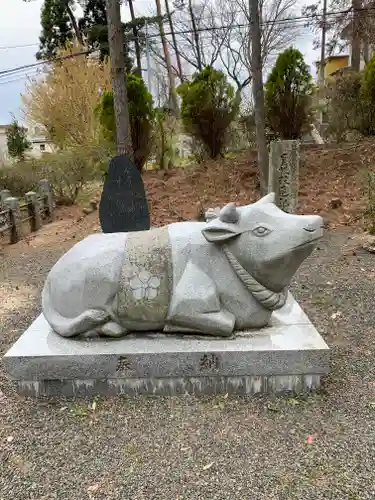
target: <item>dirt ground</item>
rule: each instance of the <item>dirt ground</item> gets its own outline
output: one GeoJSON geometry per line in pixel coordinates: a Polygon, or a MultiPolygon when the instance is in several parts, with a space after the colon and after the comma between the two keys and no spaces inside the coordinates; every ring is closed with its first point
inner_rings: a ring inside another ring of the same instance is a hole
{"type": "MultiPolygon", "coordinates": [[[[176,169],[169,171],[147,172],[143,175],[153,221],[157,225],[182,220],[195,219],[201,212],[209,207],[219,206],[234,200],[239,204],[248,204],[259,198],[256,151],[241,153],[237,157],[207,162],[197,167],[186,169],[176,169]]],[[[320,213],[332,228],[341,225],[359,225],[365,203],[363,192],[364,157],[369,157],[369,150],[374,149],[374,141],[364,141],[356,145],[348,145],[326,150],[322,146],[301,151],[300,168],[299,213],[320,213]],[[341,207],[332,210],[329,202],[338,197],[342,203],[341,207]]]]}
{"type": "MultiPolygon", "coordinates": [[[[0,363],[0,500],[84,500],[221,500],[249,498],[253,500],[369,500],[375,498],[375,364],[374,298],[375,294],[375,256],[359,249],[352,235],[360,223],[362,203],[357,164],[359,152],[336,152],[339,166],[332,169],[332,156],[321,153],[319,161],[320,173],[313,173],[318,156],[306,155],[301,171],[301,195],[300,212],[323,211],[331,226],[321,244],[301,268],[292,284],[292,291],[331,348],[331,371],[321,391],[308,395],[263,396],[259,397],[155,398],[150,397],[79,400],[57,399],[34,401],[17,396],[0,363]],[[333,197],[340,197],[344,206],[332,211],[327,204],[333,197]]],[[[58,211],[56,221],[46,225],[34,236],[4,248],[0,257],[0,355],[4,354],[40,311],[40,293],[46,274],[59,257],[77,241],[99,228],[97,213],[83,217],[80,209],[66,208],[58,211]]],[[[208,184],[214,173],[205,167],[186,176],[181,172],[145,174],[154,225],[191,217],[201,202],[205,208],[235,199],[240,203],[256,199],[255,174],[245,174],[253,168],[248,157],[227,161],[218,169],[226,183],[208,184]]]]}

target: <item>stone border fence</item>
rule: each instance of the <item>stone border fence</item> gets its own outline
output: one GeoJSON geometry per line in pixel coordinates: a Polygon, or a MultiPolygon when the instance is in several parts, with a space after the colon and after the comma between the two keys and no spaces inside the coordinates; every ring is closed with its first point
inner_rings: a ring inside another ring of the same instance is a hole
{"type": "Polygon", "coordinates": [[[0,191],[0,236],[9,231],[10,243],[17,243],[24,235],[23,223],[29,222],[31,232],[38,231],[42,225],[44,219],[51,220],[53,216],[54,205],[51,186],[48,180],[40,180],[38,192],[30,191],[24,195],[25,202],[21,203],[18,198],[11,196],[11,192],[7,189],[0,191]]]}

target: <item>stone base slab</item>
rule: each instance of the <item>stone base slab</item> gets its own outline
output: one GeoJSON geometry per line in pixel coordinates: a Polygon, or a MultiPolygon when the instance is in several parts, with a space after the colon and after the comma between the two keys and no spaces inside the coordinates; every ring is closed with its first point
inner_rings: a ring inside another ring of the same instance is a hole
{"type": "Polygon", "coordinates": [[[123,378],[80,380],[66,380],[18,381],[17,385],[20,394],[31,397],[45,396],[84,397],[92,397],[99,394],[107,396],[125,395],[134,396],[142,394],[166,396],[229,394],[236,395],[251,395],[260,393],[297,392],[307,392],[320,388],[320,375],[295,375],[289,376],[277,375],[273,376],[218,377],[209,376],[182,378],[161,378],[157,379],[145,378],[123,378]]]}
{"type": "Polygon", "coordinates": [[[175,395],[190,394],[252,394],[265,392],[308,391],[320,387],[320,377],[329,371],[329,348],[290,293],[285,307],[273,314],[270,326],[262,329],[238,333],[232,338],[151,333],[132,334],[120,339],[75,340],[61,337],[51,330],[43,315],[39,316],[7,353],[4,358],[5,367],[11,378],[17,381],[20,394],[32,396],[51,395],[79,396],[129,394],[175,395]]]}

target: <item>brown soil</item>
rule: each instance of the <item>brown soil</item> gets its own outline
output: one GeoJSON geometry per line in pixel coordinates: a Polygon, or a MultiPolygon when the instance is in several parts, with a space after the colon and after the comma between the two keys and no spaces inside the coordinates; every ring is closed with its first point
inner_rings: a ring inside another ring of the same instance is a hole
{"type": "MultiPolygon", "coordinates": [[[[239,204],[248,204],[259,198],[259,187],[257,171],[256,151],[250,151],[241,154],[233,159],[221,159],[217,161],[209,161],[194,168],[179,169],[144,173],[144,180],[149,200],[152,223],[158,225],[181,220],[195,219],[204,209],[221,205],[234,200],[239,204]]],[[[338,225],[351,225],[361,218],[365,204],[363,194],[363,180],[361,174],[364,167],[362,157],[368,153],[374,142],[364,140],[361,144],[327,149],[323,146],[302,150],[300,168],[299,213],[309,213],[320,212],[332,228],[338,225]],[[334,209],[330,208],[330,200],[339,197],[343,205],[334,209]]]]}

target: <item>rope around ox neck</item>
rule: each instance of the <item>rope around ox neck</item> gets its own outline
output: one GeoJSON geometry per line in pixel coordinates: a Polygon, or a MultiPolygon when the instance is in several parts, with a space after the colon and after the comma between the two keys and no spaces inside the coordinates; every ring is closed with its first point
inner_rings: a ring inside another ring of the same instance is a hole
{"type": "Polygon", "coordinates": [[[261,305],[267,309],[271,310],[271,311],[279,309],[285,305],[288,291],[284,289],[280,292],[273,292],[262,285],[245,270],[229,249],[227,245],[223,245],[223,250],[230,264],[246,288],[261,305]]]}

